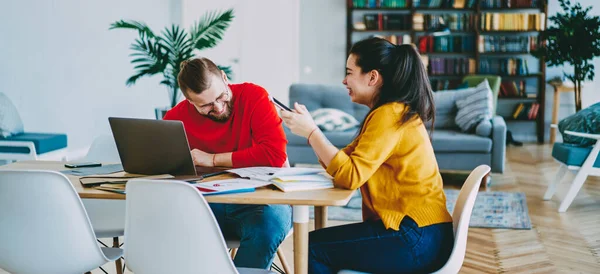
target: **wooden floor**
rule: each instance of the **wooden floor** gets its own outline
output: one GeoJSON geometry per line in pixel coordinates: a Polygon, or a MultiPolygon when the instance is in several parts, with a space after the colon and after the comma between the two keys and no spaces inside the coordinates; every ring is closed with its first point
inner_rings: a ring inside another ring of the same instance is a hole
{"type": "MultiPolygon", "coordinates": [[[[507,167],[504,174],[493,174],[492,179],[491,191],[520,191],[526,193],[529,212],[533,226],[532,230],[486,229],[472,227],[469,231],[467,253],[461,273],[600,273],[600,178],[589,178],[566,213],[558,213],[557,208],[568,186],[568,181],[574,177],[568,174],[556,193],[559,195],[550,201],[543,201],[542,197],[550,180],[552,180],[558,166],[551,157],[551,148],[547,145],[526,145],[522,147],[508,147],[507,152],[507,167]]],[[[293,266],[292,237],[290,237],[282,245],[289,263],[293,266]]],[[[110,273],[115,273],[114,264],[108,264],[104,267],[110,273]]],[[[329,225],[339,225],[345,222],[330,221],[329,225]]],[[[449,182],[447,188],[456,188],[449,182]]],[[[99,269],[92,273],[102,273],[99,269]]]]}

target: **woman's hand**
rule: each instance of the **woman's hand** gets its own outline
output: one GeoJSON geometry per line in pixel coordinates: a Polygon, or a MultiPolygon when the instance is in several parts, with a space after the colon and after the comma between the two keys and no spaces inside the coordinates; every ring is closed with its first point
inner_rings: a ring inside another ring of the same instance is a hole
{"type": "Polygon", "coordinates": [[[281,111],[281,116],[286,126],[295,134],[304,138],[308,138],[311,133],[318,128],[309,112],[304,105],[299,104],[294,102],[294,108],[292,112],[286,111],[281,111]]]}

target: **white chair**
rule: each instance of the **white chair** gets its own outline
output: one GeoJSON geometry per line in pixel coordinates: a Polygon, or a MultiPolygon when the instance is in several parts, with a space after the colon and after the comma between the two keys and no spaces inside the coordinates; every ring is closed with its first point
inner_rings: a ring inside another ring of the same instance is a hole
{"type": "Polygon", "coordinates": [[[550,183],[543,198],[545,200],[550,200],[556,192],[556,188],[558,184],[564,177],[567,171],[569,170],[577,173],[565,197],[558,208],[558,212],[566,212],[568,208],[585,182],[588,176],[600,176],[600,159],[598,159],[600,151],[600,134],[592,134],[569,131],[565,131],[565,134],[586,138],[596,139],[596,144],[592,147],[579,147],[561,143],[555,143],[553,147],[552,156],[560,163],[560,167],[555,176],[554,181],[550,183]]]}
{"type": "Polygon", "coordinates": [[[236,268],[230,258],[220,229],[209,206],[197,189],[185,182],[170,180],[157,180],[135,179],[128,182],[126,188],[127,196],[126,203],[125,256],[128,268],[134,272],[147,274],[162,273],[274,273],[266,270],[254,269],[236,268]]]}
{"type": "Polygon", "coordinates": [[[90,271],[118,258],[122,255],[122,250],[117,248],[101,248],[98,244],[93,230],[85,210],[76,191],[67,177],[60,173],[52,171],[18,170],[0,170],[0,268],[12,273],[81,273],[90,271]]]}
{"type": "MultiPolygon", "coordinates": [[[[82,199],[95,233],[98,238],[113,238],[113,247],[120,247],[119,238],[124,235],[125,219],[125,200],[96,199],[82,199]]],[[[100,135],[95,138],[86,156],[82,159],[83,161],[109,163],[120,163],[120,157],[114,139],[111,135],[100,135]]],[[[123,272],[121,260],[116,260],[115,265],[118,274],[123,272]]]]}
{"type": "MultiPolygon", "coordinates": [[[[480,185],[485,176],[492,170],[488,165],[480,165],[472,171],[461,188],[452,214],[453,222],[453,227],[455,238],[452,252],[446,264],[433,274],[454,274],[458,273],[462,266],[466,252],[467,236],[472,211],[480,185]]],[[[360,272],[345,270],[339,272],[339,274],[359,274],[365,272],[360,272]]]]}

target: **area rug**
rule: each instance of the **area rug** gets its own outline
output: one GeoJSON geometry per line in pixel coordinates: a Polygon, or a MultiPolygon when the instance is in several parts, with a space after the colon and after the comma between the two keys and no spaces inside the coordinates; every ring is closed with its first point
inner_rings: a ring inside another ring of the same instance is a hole
{"type": "MultiPolygon", "coordinates": [[[[525,193],[521,192],[479,192],[473,210],[469,227],[492,228],[525,229],[531,229],[531,221],[528,212],[525,193]]],[[[343,207],[328,207],[328,219],[334,220],[353,221],[362,221],[361,206],[362,200],[358,190],[347,205],[343,207]]],[[[459,192],[459,190],[445,190],[447,201],[448,212],[452,212],[459,192]]],[[[310,217],[313,218],[313,212],[311,207],[310,217]]]]}

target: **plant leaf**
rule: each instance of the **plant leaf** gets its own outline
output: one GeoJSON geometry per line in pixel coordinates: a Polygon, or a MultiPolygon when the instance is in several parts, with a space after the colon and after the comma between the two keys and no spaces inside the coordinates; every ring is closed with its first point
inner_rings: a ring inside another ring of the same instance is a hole
{"type": "Polygon", "coordinates": [[[234,16],[233,10],[229,9],[222,13],[214,12],[208,12],[191,28],[190,33],[195,48],[199,50],[215,47],[217,43],[221,41],[226,29],[228,28],[234,16]]]}

